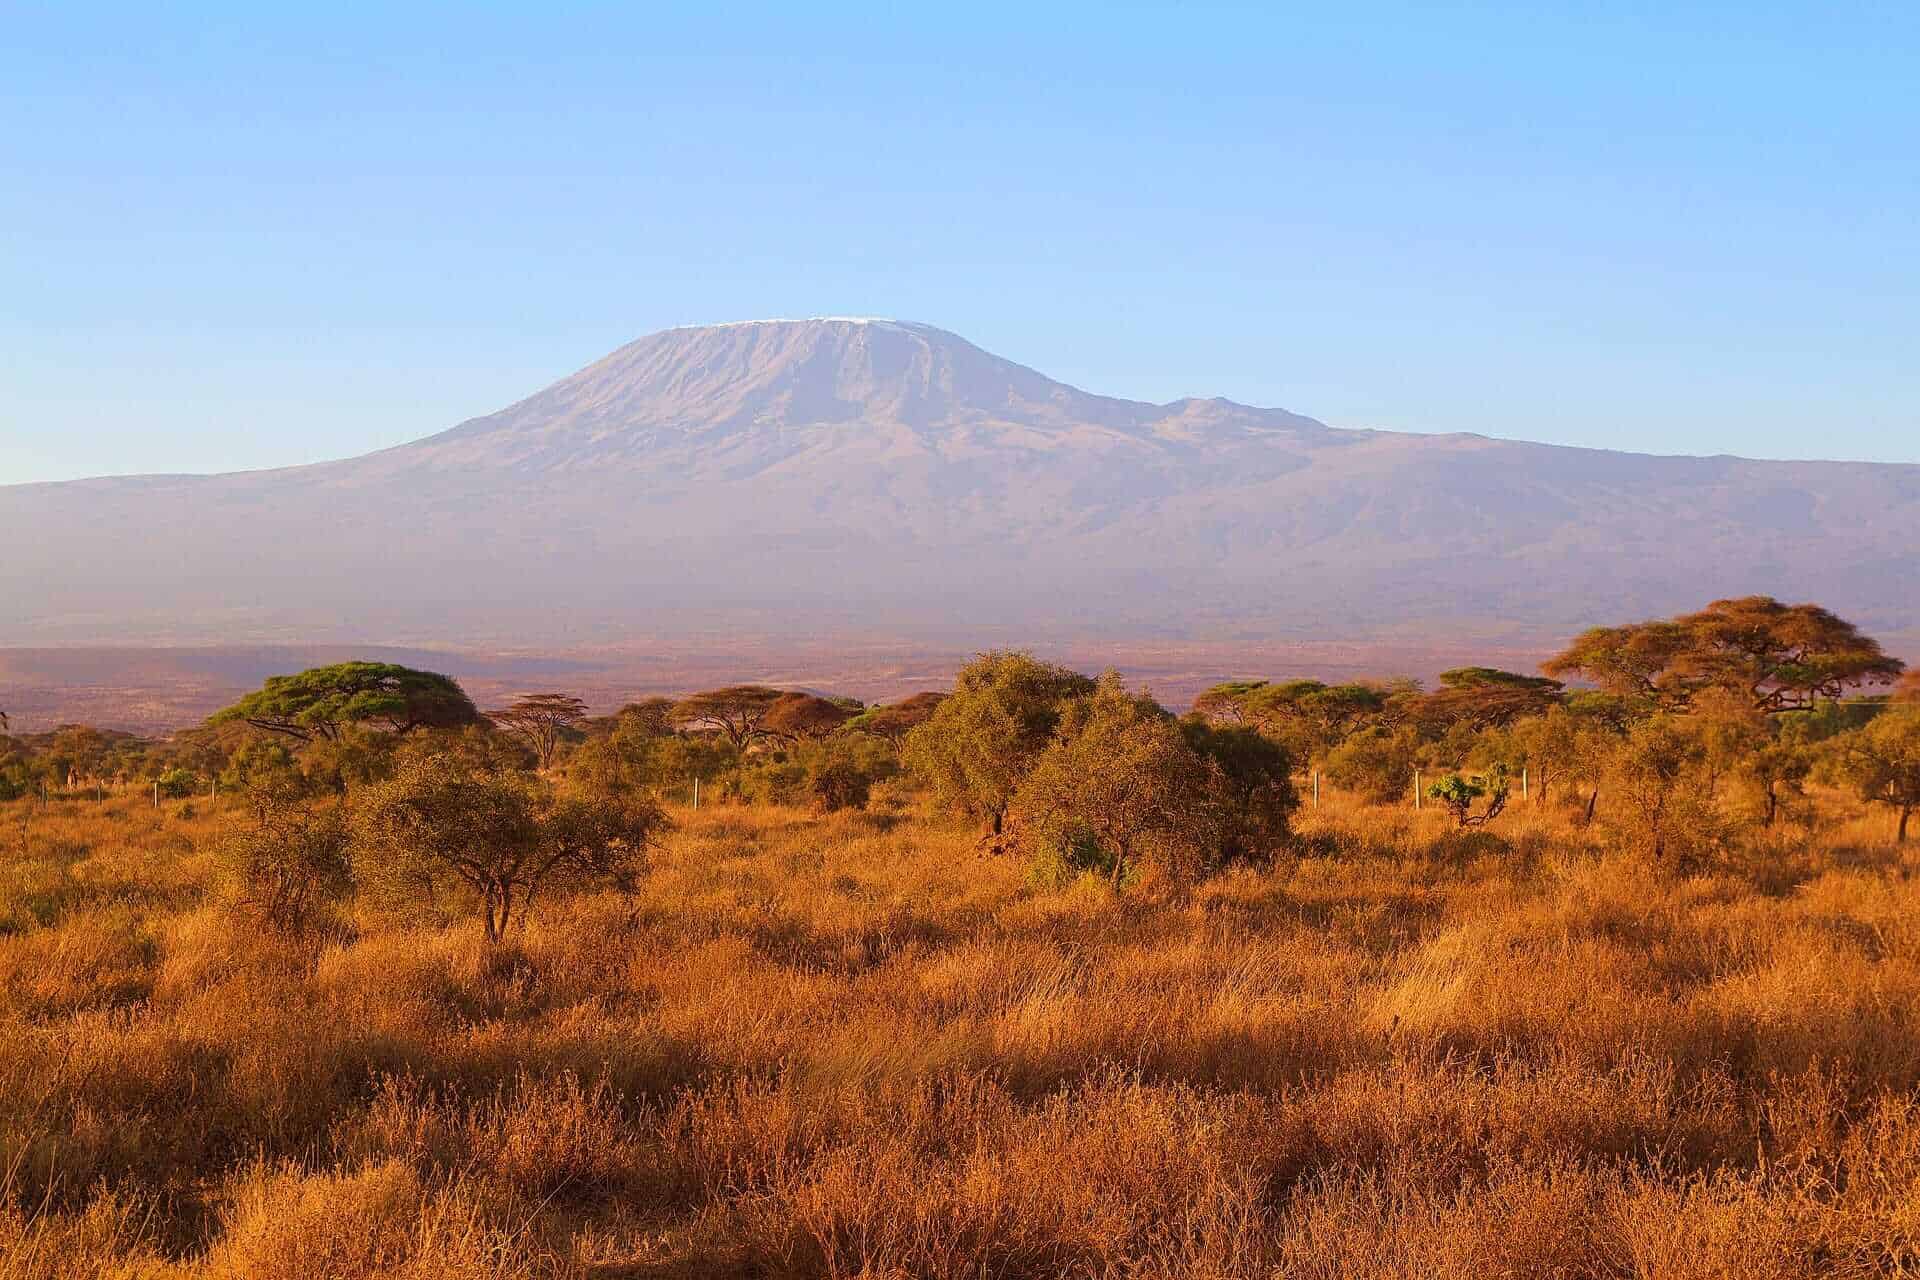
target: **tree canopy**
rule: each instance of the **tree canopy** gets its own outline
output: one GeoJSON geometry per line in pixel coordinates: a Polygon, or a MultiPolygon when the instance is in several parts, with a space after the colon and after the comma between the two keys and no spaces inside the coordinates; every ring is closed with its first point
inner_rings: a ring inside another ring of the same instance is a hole
{"type": "Polygon", "coordinates": [[[673,705],[669,717],[674,724],[708,728],[722,734],[737,748],[743,748],[762,733],[762,721],[784,695],[783,691],[762,685],[736,685],[691,694],[673,705]]]}
{"type": "Polygon", "coordinates": [[[1920,807],[1920,707],[1900,706],[1876,717],[1864,727],[1842,736],[1836,743],[1842,774],[1864,800],[1889,805],[1898,815],[1897,840],[1906,840],[1911,814],[1920,807]]]}
{"type": "Polygon", "coordinates": [[[870,734],[898,747],[909,732],[929,719],[947,695],[941,692],[922,691],[892,704],[869,707],[849,721],[847,727],[852,731],[870,734]]]}
{"type": "Polygon", "coordinates": [[[903,755],[907,766],[923,778],[942,801],[972,818],[984,821],[996,835],[1001,831],[1008,805],[1034,760],[1046,749],[1066,703],[1093,690],[1094,682],[1081,673],[1037,659],[1025,651],[985,651],[959,670],[953,692],[938,704],[926,721],[907,734],[903,755]]]}
{"type": "Polygon", "coordinates": [[[1851,624],[1816,604],[1785,605],[1769,596],[1719,600],[1700,611],[1668,620],[1589,629],[1541,668],[1549,675],[1584,677],[1615,693],[1641,696],[1667,711],[1686,711],[1703,690],[1718,687],[1746,698],[1755,709],[1773,713],[1811,709],[1819,700],[1839,698],[1852,686],[1893,681],[1905,667],[1851,624]]]}
{"type": "Polygon", "coordinates": [[[1014,801],[1021,837],[1037,853],[1082,849],[1093,853],[1116,887],[1143,861],[1157,862],[1178,876],[1196,869],[1208,852],[1209,771],[1205,760],[1192,748],[1177,722],[1149,698],[1130,694],[1111,672],[1092,693],[1069,708],[1054,741],[1039,757],[1019,788],[1014,801]]]}
{"type": "Polygon", "coordinates": [[[370,786],[356,797],[350,822],[356,843],[355,875],[392,893],[426,892],[437,899],[442,880],[462,885],[479,899],[486,940],[497,943],[543,887],[561,880],[631,889],[656,836],[670,824],[656,802],[645,792],[557,794],[525,775],[471,769],[443,757],[409,761],[390,780],[370,786]]]}
{"type": "Polygon", "coordinates": [[[524,741],[534,753],[538,766],[542,769],[549,767],[563,735],[579,726],[586,718],[587,704],[577,697],[558,693],[524,695],[505,708],[487,713],[487,717],[494,725],[524,741]]]}
{"type": "Polygon", "coordinates": [[[1539,715],[1558,703],[1565,687],[1561,681],[1543,677],[1531,677],[1494,668],[1476,666],[1448,670],[1439,675],[1440,688],[1418,699],[1412,712],[1429,730],[1441,732],[1461,723],[1475,730],[1504,726],[1526,716],[1539,715]]]}
{"type": "Polygon", "coordinates": [[[1212,686],[1196,699],[1192,710],[1214,724],[1248,725],[1284,744],[1289,750],[1302,757],[1317,757],[1357,730],[1386,716],[1390,707],[1418,689],[1410,682],[1397,686],[1360,682],[1332,685],[1311,678],[1285,681],[1237,680],[1212,686]]]}
{"type": "Polygon", "coordinates": [[[790,742],[820,737],[833,732],[855,716],[856,710],[841,703],[810,693],[795,691],[781,694],[767,709],[759,724],[760,732],[790,742]]]}
{"type": "Polygon", "coordinates": [[[348,726],[368,726],[403,735],[419,728],[456,728],[477,722],[481,717],[471,701],[451,677],[388,663],[355,661],[314,668],[292,675],[270,677],[262,688],[212,716],[209,724],[237,721],[302,740],[338,738],[348,726]]]}

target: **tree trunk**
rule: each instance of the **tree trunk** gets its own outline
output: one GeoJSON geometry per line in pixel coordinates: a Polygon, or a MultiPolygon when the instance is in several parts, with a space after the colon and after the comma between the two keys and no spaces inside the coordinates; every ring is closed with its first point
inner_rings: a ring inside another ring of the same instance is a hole
{"type": "Polygon", "coordinates": [[[1913,806],[1902,806],[1900,813],[1897,835],[1897,841],[1903,843],[1907,840],[1909,819],[1913,811],[1913,806]]]}
{"type": "Polygon", "coordinates": [[[1766,810],[1763,826],[1770,828],[1775,822],[1778,810],[1779,800],[1775,784],[1769,783],[1766,796],[1767,801],[1766,810]]]}
{"type": "Polygon", "coordinates": [[[1599,792],[1597,785],[1586,803],[1581,826],[1590,826],[1593,820],[1599,792]]]}

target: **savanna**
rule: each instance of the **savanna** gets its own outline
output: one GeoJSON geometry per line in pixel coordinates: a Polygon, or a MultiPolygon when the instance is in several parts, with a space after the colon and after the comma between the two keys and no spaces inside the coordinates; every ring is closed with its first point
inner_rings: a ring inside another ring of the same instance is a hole
{"type": "Polygon", "coordinates": [[[442,675],[358,662],[277,677],[200,728],[153,740],[79,726],[0,739],[0,1275],[158,1277],[1703,1277],[1920,1275],[1920,896],[1909,817],[1920,804],[1920,684],[1870,638],[1825,610],[1757,597],[1579,635],[1538,674],[1460,667],[1432,682],[1235,679],[1174,716],[1145,691],[1010,650],[981,654],[946,688],[881,705],[746,684],[636,701],[607,716],[556,690],[483,711],[442,675]]]}

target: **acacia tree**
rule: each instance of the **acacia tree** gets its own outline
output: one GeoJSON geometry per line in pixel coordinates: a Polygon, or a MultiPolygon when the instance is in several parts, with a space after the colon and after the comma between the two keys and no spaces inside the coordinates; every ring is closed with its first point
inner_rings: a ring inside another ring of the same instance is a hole
{"type": "Polygon", "coordinates": [[[761,733],[790,743],[827,736],[855,717],[858,709],[809,693],[796,691],[781,694],[769,707],[759,723],[761,733]]]}
{"type": "Polygon", "coordinates": [[[1882,714],[1862,728],[1843,735],[1833,741],[1841,773],[1864,800],[1887,805],[1898,814],[1897,840],[1907,840],[1910,816],[1920,807],[1920,708],[1900,707],[1882,714]]]}
{"type": "Polygon", "coordinates": [[[523,696],[505,708],[487,713],[487,719],[525,742],[535,755],[538,768],[545,770],[550,766],[563,735],[579,726],[586,718],[587,706],[584,701],[571,695],[548,693],[523,696]]]}
{"type": "Polygon", "coordinates": [[[209,724],[237,721],[304,741],[338,739],[351,726],[373,727],[401,736],[420,728],[456,728],[477,722],[480,717],[471,700],[451,677],[392,664],[355,661],[314,668],[294,675],[270,677],[261,688],[210,718],[209,724]]]}
{"type": "Polygon", "coordinates": [[[1541,714],[1558,704],[1565,688],[1561,681],[1542,677],[1532,677],[1488,667],[1462,667],[1440,673],[1440,688],[1417,699],[1410,713],[1424,731],[1438,735],[1460,724],[1477,731],[1504,726],[1523,717],[1541,714]]]}
{"type": "Polygon", "coordinates": [[[1642,722],[1620,745],[1610,773],[1614,793],[1624,803],[1628,829],[1648,847],[1656,861],[1664,858],[1675,836],[1689,819],[1704,817],[1704,809],[1688,791],[1687,782],[1703,767],[1706,751],[1699,737],[1674,718],[1664,717],[1642,722]]]}
{"type": "Polygon", "coordinates": [[[1543,714],[1523,718],[1508,726],[1501,740],[1511,764],[1526,767],[1528,790],[1534,804],[1549,804],[1556,788],[1573,785],[1583,781],[1598,785],[1599,764],[1608,758],[1619,735],[1610,723],[1557,705],[1543,714]]]}
{"type": "Polygon", "coordinates": [[[590,719],[580,726],[590,737],[615,732],[622,732],[649,737],[660,737],[675,733],[675,727],[671,715],[675,703],[673,699],[659,696],[647,696],[626,704],[612,715],[590,719]]]}
{"type": "Polygon", "coordinates": [[[737,685],[696,693],[683,698],[672,707],[669,718],[674,725],[703,727],[719,732],[738,750],[762,734],[762,721],[783,696],[783,691],[762,685],[737,685]]]}
{"type": "Polygon", "coordinates": [[[1389,709],[1413,687],[1355,683],[1328,685],[1320,681],[1303,679],[1272,683],[1254,680],[1230,681],[1211,687],[1196,699],[1192,709],[1213,724],[1246,724],[1277,740],[1296,756],[1317,757],[1364,727],[1388,717],[1389,709]]]}
{"type": "Polygon", "coordinates": [[[1541,668],[1550,676],[1581,676],[1617,693],[1645,697],[1666,711],[1685,712],[1703,691],[1718,688],[1744,698],[1754,709],[1771,714],[1811,709],[1822,699],[1835,699],[1857,685],[1892,682],[1905,667],[1852,624],[1814,604],[1786,605],[1766,595],[1717,601],[1698,612],[1668,620],[1589,629],[1541,668]]]}
{"type": "Polygon", "coordinates": [[[630,892],[645,866],[646,853],[669,822],[650,794],[640,790],[558,795],[526,775],[469,771],[446,759],[426,758],[409,761],[389,780],[360,792],[350,822],[357,846],[356,875],[392,894],[423,890],[436,902],[448,881],[464,886],[478,899],[487,943],[498,943],[543,889],[560,883],[610,886],[630,892]]]}
{"type": "Polygon", "coordinates": [[[898,751],[906,735],[929,719],[947,695],[937,691],[923,691],[909,696],[896,703],[870,707],[848,721],[847,728],[852,731],[869,734],[888,742],[898,751]]]}
{"type": "Polygon", "coordinates": [[[1013,802],[1022,838],[1037,855],[1091,844],[1117,890],[1141,861],[1154,860],[1183,879],[1203,868],[1208,851],[1209,769],[1189,744],[1178,723],[1148,698],[1132,696],[1110,672],[1091,695],[1070,708],[1055,738],[1020,785],[1013,802]]]}
{"type": "Polygon", "coordinates": [[[943,803],[984,824],[996,836],[1002,832],[1008,805],[1034,762],[1048,746],[1066,703],[1093,690],[1094,682],[1086,676],[1019,651],[987,651],[960,669],[953,692],[939,703],[927,720],[906,735],[902,762],[925,781],[943,803]]]}
{"type": "Polygon", "coordinates": [[[1285,747],[1250,727],[1235,725],[1217,726],[1196,715],[1181,721],[1187,743],[1208,766],[1208,796],[1213,813],[1214,841],[1218,862],[1266,864],[1288,835],[1291,816],[1300,802],[1292,777],[1292,760],[1285,747]]]}
{"type": "Polygon", "coordinates": [[[216,855],[238,882],[242,900],[260,912],[269,924],[295,930],[307,924],[322,903],[345,893],[351,885],[347,827],[339,807],[314,805],[305,781],[287,769],[256,776],[245,790],[245,817],[217,846],[216,855]]]}
{"type": "Polygon", "coordinates": [[[1443,805],[1455,819],[1456,826],[1462,829],[1489,824],[1503,812],[1510,795],[1510,779],[1505,764],[1496,764],[1483,773],[1470,774],[1452,773],[1427,787],[1426,794],[1443,805]],[[1484,797],[1486,806],[1476,813],[1474,803],[1484,797]]]}

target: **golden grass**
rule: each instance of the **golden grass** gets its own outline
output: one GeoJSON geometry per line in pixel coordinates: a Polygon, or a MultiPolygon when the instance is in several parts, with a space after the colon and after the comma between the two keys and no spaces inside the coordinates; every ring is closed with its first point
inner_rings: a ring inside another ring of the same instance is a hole
{"type": "Polygon", "coordinates": [[[0,822],[0,1277],[907,1276],[1676,1277],[1920,1275],[1920,885],[1880,824],[1834,812],[1828,826],[1754,835],[1720,867],[1668,875],[1545,812],[1523,809],[1464,839],[1436,816],[1330,800],[1301,821],[1301,855],[1182,894],[1156,885],[1119,899],[1092,882],[1049,890],[913,809],[820,818],[776,808],[690,812],[633,903],[608,895],[546,902],[508,944],[490,953],[473,922],[354,921],[311,938],[274,937],[228,906],[205,849],[222,819],[110,800],[0,822]]]}

